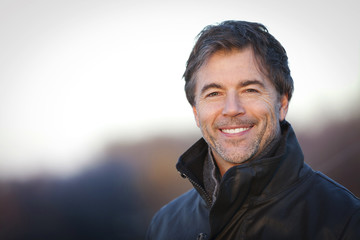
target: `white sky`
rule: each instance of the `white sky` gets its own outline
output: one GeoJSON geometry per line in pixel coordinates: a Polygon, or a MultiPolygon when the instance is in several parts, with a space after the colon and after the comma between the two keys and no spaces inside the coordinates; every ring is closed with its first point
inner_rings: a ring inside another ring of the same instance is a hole
{"type": "Polygon", "coordinates": [[[70,172],[82,166],[108,142],[117,139],[129,141],[168,133],[181,134],[197,131],[190,107],[185,98],[182,76],[187,58],[194,43],[195,37],[204,26],[231,19],[262,22],[283,45],[288,53],[290,65],[295,83],[295,92],[290,107],[288,118],[297,129],[316,129],[327,120],[351,115],[360,99],[360,35],[358,7],[357,1],[344,0],[340,1],[243,1],[196,1],[184,0],[175,2],[162,0],[153,1],[69,0],[0,0],[0,177],[23,177],[45,171],[64,173],[70,172]]]}

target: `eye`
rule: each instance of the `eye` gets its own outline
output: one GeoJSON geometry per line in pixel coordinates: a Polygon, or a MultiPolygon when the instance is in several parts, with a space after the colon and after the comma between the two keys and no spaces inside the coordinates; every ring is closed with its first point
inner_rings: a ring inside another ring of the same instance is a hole
{"type": "Polygon", "coordinates": [[[253,89],[249,88],[251,89],[246,89],[245,92],[248,93],[258,93],[259,91],[255,89],[253,89]]]}
{"type": "Polygon", "coordinates": [[[220,95],[220,93],[218,92],[212,92],[208,94],[207,93],[206,97],[214,97],[220,95]]]}

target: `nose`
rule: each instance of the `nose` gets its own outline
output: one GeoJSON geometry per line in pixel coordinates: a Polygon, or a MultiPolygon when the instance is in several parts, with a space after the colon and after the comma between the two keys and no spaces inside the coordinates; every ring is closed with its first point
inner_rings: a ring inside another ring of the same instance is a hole
{"type": "Polygon", "coordinates": [[[234,117],[245,113],[245,109],[241,100],[237,93],[228,93],[225,99],[225,100],[222,113],[225,116],[234,117]]]}

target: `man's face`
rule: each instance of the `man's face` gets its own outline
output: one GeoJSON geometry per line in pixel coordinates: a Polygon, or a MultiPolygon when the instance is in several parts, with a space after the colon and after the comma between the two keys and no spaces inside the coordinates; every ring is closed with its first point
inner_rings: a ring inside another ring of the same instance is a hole
{"type": "Polygon", "coordinates": [[[253,53],[252,49],[248,47],[242,50],[236,50],[229,52],[220,51],[213,54],[205,65],[201,67],[197,75],[195,94],[195,103],[193,110],[197,124],[201,130],[204,138],[211,148],[214,157],[221,170],[221,165],[230,167],[255,158],[264,151],[272,141],[280,132],[279,120],[284,120],[287,112],[288,100],[286,96],[279,96],[273,84],[260,72],[253,53]]]}

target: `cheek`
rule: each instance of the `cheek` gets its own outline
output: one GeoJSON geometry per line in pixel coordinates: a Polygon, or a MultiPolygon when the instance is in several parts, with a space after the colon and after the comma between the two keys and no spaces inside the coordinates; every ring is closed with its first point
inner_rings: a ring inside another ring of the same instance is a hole
{"type": "Polygon", "coordinates": [[[277,119],[279,114],[279,111],[275,110],[277,109],[273,102],[270,100],[266,98],[263,98],[256,101],[249,102],[247,110],[252,112],[252,114],[261,119],[269,118],[272,119],[277,119]]]}
{"type": "Polygon", "coordinates": [[[199,107],[198,110],[199,110],[198,113],[198,123],[201,125],[206,125],[210,123],[208,122],[211,122],[212,117],[212,113],[211,109],[210,109],[206,107],[199,107]]]}
{"type": "Polygon", "coordinates": [[[206,108],[207,107],[201,104],[199,104],[195,107],[193,107],[193,110],[197,126],[200,128],[202,127],[200,126],[206,125],[207,120],[208,121],[210,111],[206,108]]]}
{"type": "Polygon", "coordinates": [[[217,119],[220,114],[221,116],[221,109],[220,104],[210,104],[206,103],[208,104],[198,104],[197,109],[197,125],[199,128],[206,129],[210,130],[214,124],[217,119]]]}

